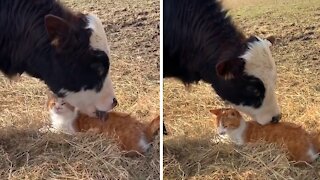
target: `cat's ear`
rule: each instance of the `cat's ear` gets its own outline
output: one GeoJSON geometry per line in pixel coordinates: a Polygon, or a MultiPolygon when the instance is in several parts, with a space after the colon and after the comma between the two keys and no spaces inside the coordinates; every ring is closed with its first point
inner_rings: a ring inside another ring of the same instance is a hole
{"type": "Polygon", "coordinates": [[[50,109],[52,108],[52,104],[53,104],[56,98],[56,95],[48,89],[47,91],[46,89],[46,93],[48,98],[47,99],[46,106],[49,110],[50,109]]]}
{"type": "Polygon", "coordinates": [[[221,113],[222,109],[213,109],[209,111],[211,112],[211,113],[217,116],[219,116],[221,113]]]}
{"type": "Polygon", "coordinates": [[[228,113],[229,116],[233,117],[237,117],[241,116],[239,112],[238,111],[234,109],[230,109],[230,111],[228,113]]]}
{"type": "Polygon", "coordinates": [[[53,98],[57,98],[57,97],[53,92],[48,89],[46,92],[47,96],[49,99],[53,98]]]}

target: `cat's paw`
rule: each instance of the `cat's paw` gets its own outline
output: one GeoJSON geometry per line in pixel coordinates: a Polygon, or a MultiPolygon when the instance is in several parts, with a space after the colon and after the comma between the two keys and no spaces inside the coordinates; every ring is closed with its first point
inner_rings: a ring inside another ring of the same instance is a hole
{"type": "Polygon", "coordinates": [[[56,133],[60,133],[60,131],[52,127],[48,126],[45,126],[39,129],[40,134],[41,133],[49,133],[47,132],[56,133]]]}

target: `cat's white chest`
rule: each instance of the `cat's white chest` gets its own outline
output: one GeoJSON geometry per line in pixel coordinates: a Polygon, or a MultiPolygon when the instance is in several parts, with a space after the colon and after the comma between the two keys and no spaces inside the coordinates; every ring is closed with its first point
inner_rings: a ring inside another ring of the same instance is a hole
{"type": "Polygon", "coordinates": [[[240,125],[237,129],[228,131],[227,133],[229,137],[234,143],[238,145],[242,145],[245,144],[244,138],[243,136],[245,132],[246,126],[246,125],[245,121],[241,121],[240,125]]]}
{"type": "Polygon", "coordinates": [[[142,152],[146,152],[150,147],[150,143],[148,143],[146,139],[144,134],[142,134],[139,141],[139,144],[140,148],[144,151],[142,152]]]}
{"type": "Polygon", "coordinates": [[[243,140],[242,136],[236,135],[231,137],[230,136],[231,141],[238,145],[243,145],[244,144],[244,140],[243,140]]]}
{"type": "Polygon", "coordinates": [[[51,124],[52,128],[56,131],[62,132],[68,134],[74,134],[76,132],[73,125],[73,120],[56,114],[51,114],[51,124]]]}

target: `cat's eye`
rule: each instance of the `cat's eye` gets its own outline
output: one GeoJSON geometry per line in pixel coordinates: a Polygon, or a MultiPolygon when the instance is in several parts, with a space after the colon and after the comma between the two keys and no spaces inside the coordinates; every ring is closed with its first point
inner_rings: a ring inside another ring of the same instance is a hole
{"type": "Polygon", "coordinates": [[[65,105],[67,103],[64,102],[62,103],[61,104],[61,105],[65,105]]]}

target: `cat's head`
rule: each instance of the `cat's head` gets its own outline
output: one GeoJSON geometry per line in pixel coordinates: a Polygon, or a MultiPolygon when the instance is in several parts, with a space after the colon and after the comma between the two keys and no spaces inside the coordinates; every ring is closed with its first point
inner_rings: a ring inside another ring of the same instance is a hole
{"type": "Polygon", "coordinates": [[[50,113],[53,113],[59,115],[66,115],[74,112],[75,110],[75,108],[69,104],[62,98],[58,98],[55,94],[49,93],[48,92],[48,96],[47,107],[50,113]]]}
{"type": "Polygon", "coordinates": [[[214,109],[209,111],[216,116],[216,121],[217,133],[220,135],[224,135],[229,131],[235,130],[235,129],[239,128],[241,124],[242,118],[241,114],[236,110],[231,108],[223,108],[219,109],[214,109]]]}

